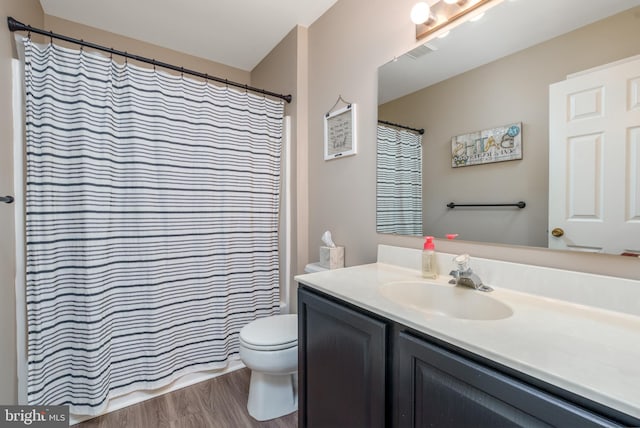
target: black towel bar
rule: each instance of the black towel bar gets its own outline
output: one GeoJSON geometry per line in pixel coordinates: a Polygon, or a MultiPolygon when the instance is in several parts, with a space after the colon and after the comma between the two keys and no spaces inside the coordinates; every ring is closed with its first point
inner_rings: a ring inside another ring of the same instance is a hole
{"type": "Polygon", "coordinates": [[[525,208],[526,204],[524,201],[519,201],[518,203],[504,204],[458,204],[451,202],[445,206],[452,209],[458,207],[511,207],[509,206],[517,207],[521,209],[525,208]]]}
{"type": "Polygon", "coordinates": [[[8,195],[6,196],[0,197],[0,202],[4,202],[9,204],[14,202],[14,197],[8,195]]]}

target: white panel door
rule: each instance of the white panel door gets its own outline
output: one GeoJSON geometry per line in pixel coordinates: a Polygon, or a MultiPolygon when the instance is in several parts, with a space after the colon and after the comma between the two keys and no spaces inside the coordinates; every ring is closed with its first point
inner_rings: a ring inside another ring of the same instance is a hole
{"type": "Polygon", "coordinates": [[[619,254],[625,252],[640,252],[640,56],[572,76],[564,81],[550,85],[549,198],[549,248],[619,254]]]}

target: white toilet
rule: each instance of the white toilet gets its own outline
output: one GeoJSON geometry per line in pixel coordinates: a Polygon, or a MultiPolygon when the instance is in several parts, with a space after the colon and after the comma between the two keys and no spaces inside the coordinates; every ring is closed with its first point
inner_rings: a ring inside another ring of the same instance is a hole
{"type": "Polygon", "coordinates": [[[250,387],[247,408],[250,415],[257,420],[261,421],[276,418],[297,411],[297,362],[298,357],[297,336],[297,314],[271,316],[252,321],[241,329],[239,339],[240,358],[251,371],[250,387]]]}
{"type": "MultiPolygon", "coordinates": [[[[247,408],[250,415],[258,421],[262,421],[277,418],[296,411],[298,406],[297,383],[298,350],[297,341],[297,314],[271,316],[255,320],[244,326],[239,333],[239,346],[240,358],[251,371],[250,387],[247,408]]],[[[326,269],[314,263],[306,266],[305,273],[319,272],[326,269]]]]}

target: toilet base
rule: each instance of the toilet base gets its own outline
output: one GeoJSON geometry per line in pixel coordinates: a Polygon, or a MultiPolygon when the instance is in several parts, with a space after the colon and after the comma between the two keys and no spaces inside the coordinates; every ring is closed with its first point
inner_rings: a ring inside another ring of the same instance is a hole
{"type": "Polygon", "coordinates": [[[298,406],[297,393],[297,371],[295,374],[275,375],[252,371],[251,376],[249,394],[247,405],[248,412],[255,420],[262,421],[277,418],[296,411],[298,406]]]}

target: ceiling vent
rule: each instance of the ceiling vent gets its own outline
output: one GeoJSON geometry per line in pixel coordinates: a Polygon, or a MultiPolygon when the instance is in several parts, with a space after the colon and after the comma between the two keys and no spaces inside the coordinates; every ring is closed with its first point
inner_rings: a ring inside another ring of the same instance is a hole
{"type": "Polygon", "coordinates": [[[423,44],[406,53],[405,55],[410,58],[415,60],[431,52],[433,52],[437,50],[438,49],[434,46],[427,44],[423,44]]]}

